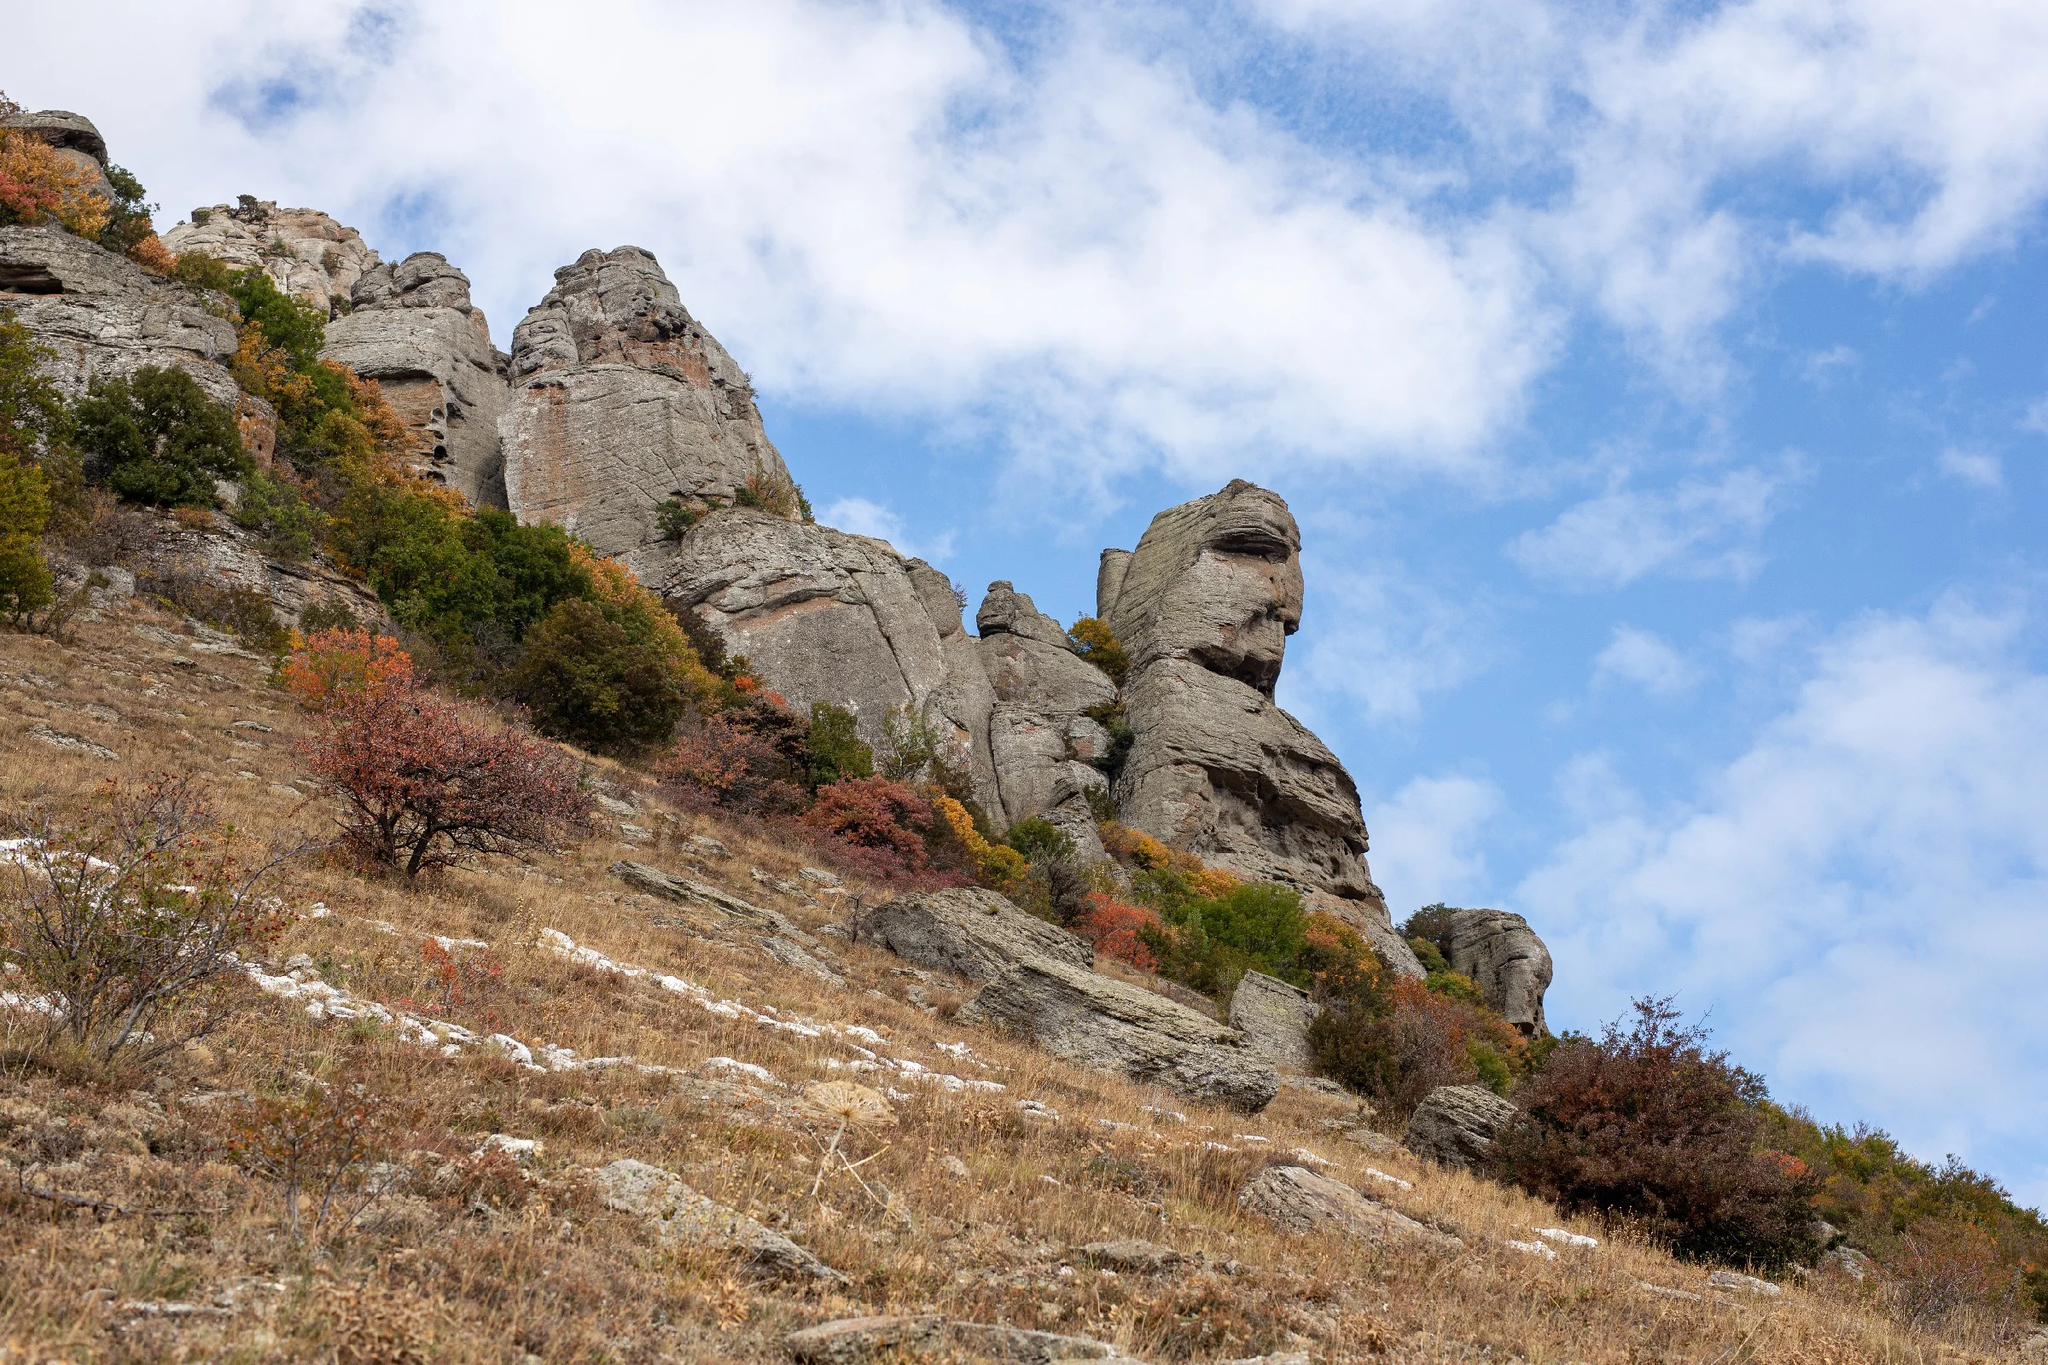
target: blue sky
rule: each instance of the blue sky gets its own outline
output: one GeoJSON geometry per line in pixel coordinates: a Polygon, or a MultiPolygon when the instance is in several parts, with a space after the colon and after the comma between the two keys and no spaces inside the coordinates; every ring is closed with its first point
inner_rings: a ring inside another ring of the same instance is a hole
{"type": "Polygon", "coordinates": [[[2048,1192],[2048,659],[2043,647],[2048,275],[2048,12],[2034,0],[1754,0],[1738,4],[1483,5],[1474,0],[1218,0],[1214,4],[670,3],[384,3],[122,5],[17,16],[0,84],[25,104],[85,111],[167,208],[162,221],[242,192],[332,211],[389,257],[436,248],[468,270],[501,344],[558,267],[589,246],[646,245],[759,385],[770,430],[824,518],[929,557],[972,592],[1006,577],[1065,619],[1090,609],[1097,550],[1133,544],[1154,511],[1243,475],[1282,491],[1303,525],[1309,597],[1280,695],[1346,759],[1365,797],[1376,873],[1399,914],[1437,898],[1524,912],[1554,948],[1553,1023],[1592,1029],[1642,992],[1673,992],[1776,1090],[1824,1119],[1877,1121],[1929,1159],[1954,1151],[2039,1205],[2048,1192]]]}

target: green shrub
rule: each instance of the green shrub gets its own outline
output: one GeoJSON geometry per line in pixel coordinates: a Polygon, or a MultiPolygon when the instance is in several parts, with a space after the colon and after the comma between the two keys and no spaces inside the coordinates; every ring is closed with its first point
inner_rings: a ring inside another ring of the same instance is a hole
{"type": "Polygon", "coordinates": [[[1428,971],[1425,981],[1426,988],[1435,993],[1472,1005],[1484,1005],[1485,1001],[1476,984],[1468,976],[1449,970],[1428,971]]]}
{"type": "Polygon", "coordinates": [[[133,175],[118,165],[109,165],[105,174],[113,191],[108,222],[98,236],[98,244],[126,255],[154,232],[152,217],[156,207],[145,202],[145,189],[133,175]]]}
{"type": "MultiPolygon", "coordinates": [[[[187,252],[176,257],[172,275],[177,281],[191,288],[228,293],[233,286],[235,273],[217,258],[198,252],[187,252]]],[[[205,221],[196,216],[195,210],[195,224],[205,221]]]]}
{"type": "Polygon", "coordinates": [[[1135,741],[1135,733],[1128,722],[1123,701],[1118,701],[1090,707],[1086,714],[1104,726],[1110,740],[1108,749],[1094,760],[1094,764],[1113,784],[1121,774],[1135,741]]]}
{"type": "Polygon", "coordinates": [[[877,769],[884,776],[896,781],[913,781],[925,778],[945,758],[946,732],[943,722],[934,720],[930,714],[906,703],[883,718],[884,745],[876,760],[877,769]]]}
{"type": "Polygon", "coordinates": [[[864,779],[875,775],[873,748],[858,738],[856,718],[849,710],[821,700],[810,708],[811,723],[805,740],[809,759],[809,781],[813,790],[837,783],[864,779]]]}
{"type": "Polygon", "coordinates": [[[1214,897],[1185,894],[1185,885],[1168,890],[1168,884],[1155,873],[1140,881],[1141,900],[1148,890],[1164,926],[1148,936],[1147,944],[1159,960],[1161,973],[1220,1000],[1227,999],[1247,969],[1302,983],[1307,979],[1297,963],[1306,946],[1307,922],[1298,893],[1276,883],[1244,883],[1214,897]]]}
{"type": "Polygon", "coordinates": [[[237,525],[261,534],[260,548],[266,555],[292,562],[303,561],[312,553],[324,530],[326,519],[296,488],[266,471],[253,470],[242,479],[240,494],[232,515],[237,525]]]}
{"type": "Polygon", "coordinates": [[[22,460],[17,454],[0,444],[0,614],[4,614],[16,625],[25,625],[36,612],[52,604],[52,576],[35,542],[49,521],[50,507],[46,482],[39,468],[22,460]]]}
{"type": "Polygon", "coordinates": [[[669,740],[686,707],[679,661],[651,640],[637,639],[624,623],[611,619],[595,601],[563,600],[529,634],[520,661],[507,678],[506,693],[526,705],[541,732],[601,751],[622,752],[642,751],[669,740]]]}
{"type": "Polygon", "coordinates": [[[76,406],[74,441],[85,458],[85,477],[133,501],[163,506],[213,506],[217,481],[238,477],[246,466],[234,413],[211,399],[187,372],[173,367],[145,366],[129,377],[93,381],[87,397],[76,406]]]}
{"type": "Polygon", "coordinates": [[[1043,818],[1034,816],[1016,822],[1010,826],[1005,837],[1005,844],[1035,863],[1070,857],[1074,851],[1072,841],[1067,834],[1043,818]]]}
{"type": "Polygon", "coordinates": [[[700,514],[678,498],[671,497],[658,505],[656,516],[657,526],[664,539],[679,542],[700,518],[700,514]]]}

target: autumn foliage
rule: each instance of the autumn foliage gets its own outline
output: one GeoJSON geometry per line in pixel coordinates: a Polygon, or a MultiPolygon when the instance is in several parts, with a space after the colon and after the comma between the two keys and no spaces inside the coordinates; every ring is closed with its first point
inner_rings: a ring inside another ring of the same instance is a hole
{"type": "Polygon", "coordinates": [[[53,220],[75,234],[96,241],[110,221],[112,205],[106,196],[87,191],[92,173],[70,164],[44,140],[30,131],[0,131],[0,222],[34,226],[53,220]]]}
{"type": "Polygon", "coordinates": [[[347,696],[381,693],[394,688],[411,689],[416,686],[412,658],[392,637],[375,635],[360,629],[334,629],[315,632],[280,665],[280,680],[301,708],[316,714],[326,711],[335,700],[347,696]]]}
{"type": "Polygon", "coordinates": [[[1106,893],[1092,893],[1086,899],[1086,909],[1071,927],[1079,935],[1093,944],[1097,952],[1143,970],[1152,970],[1158,966],[1157,957],[1147,942],[1148,935],[1156,935],[1162,926],[1159,916],[1149,908],[1124,902],[1106,893]]]}
{"type": "Polygon", "coordinates": [[[828,785],[819,790],[816,802],[801,817],[803,825],[831,835],[864,856],[870,874],[886,878],[923,871],[930,862],[924,836],[932,830],[936,817],[928,800],[910,786],[881,777],[867,777],[828,785]]]}

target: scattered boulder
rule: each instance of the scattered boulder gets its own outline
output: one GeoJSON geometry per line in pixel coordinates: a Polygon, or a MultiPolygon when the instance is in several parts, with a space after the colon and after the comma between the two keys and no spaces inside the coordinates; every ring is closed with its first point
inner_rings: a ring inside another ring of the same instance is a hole
{"type": "Polygon", "coordinates": [[[1277,1066],[1297,1073],[1314,1069],[1307,1038],[1308,1027],[1319,1011],[1307,992],[1263,973],[1247,971],[1233,992],[1229,1009],[1229,1024],[1243,1032],[1251,1046],[1277,1066]]]}
{"type": "Polygon", "coordinates": [[[663,1243],[678,1242],[729,1251],[759,1275],[842,1284],[847,1278],[783,1236],[702,1195],[666,1170],[635,1160],[621,1159],[595,1172],[595,1182],[605,1207],[640,1217],[653,1225],[663,1243]]]}
{"type": "Polygon", "coordinates": [[[1127,1238],[1087,1244],[1079,1248],[1079,1253],[1095,1265],[1126,1273],[1157,1273],[1175,1268],[1185,1263],[1188,1258],[1173,1248],[1141,1239],[1127,1238]]]}
{"type": "Polygon", "coordinates": [[[1878,1272],[1875,1261],[1859,1249],[1845,1244],[1832,1247],[1819,1259],[1822,1269],[1835,1269],[1860,1283],[1878,1272]]]}
{"type": "Polygon", "coordinates": [[[1462,1250],[1463,1242],[1423,1224],[1341,1182],[1298,1166],[1271,1166],[1245,1185],[1238,1198],[1240,1208],[1265,1218],[1286,1232],[1304,1234],[1332,1226],[1377,1246],[1396,1240],[1449,1252],[1462,1250]]]}
{"type": "Polygon", "coordinates": [[[889,1358],[932,1352],[941,1345],[946,1320],[936,1315],[880,1316],[835,1320],[792,1333],[784,1338],[785,1347],[800,1365],[853,1365],[880,1357],[889,1358]]]}
{"type": "Polygon", "coordinates": [[[1712,1288],[1726,1292],[1737,1292],[1775,1298],[1783,1292],[1781,1286],[1758,1278],[1723,1269],[1716,1269],[1709,1274],[1709,1284],[1712,1288]]]}
{"type": "Polygon", "coordinates": [[[273,201],[252,201],[231,206],[225,204],[195,211],[192,221],[179,223],[163,235],[164,246],[174,254],[198,253],[218,260],[234,269],[261,268],[281,291],[312,303],[335,318],[347,310],[357,282],[381,261],[356,230],[315,209],[281,208],[273,201]]]}
{"type": "Polygon", "coordinates": [[[1403,1141],[1411,1151],[1450,1167],[1469,1168],[1481,1164],[1516,1111],[1513,1105],[1482,1084],[1437,1087],[1414,1111],[1403,1141]]]}
{"type": "Polygon", "coordinates": [[[780,455],[765,434],[750,382],[726,350],[690,315],[651,252],[627,245],[609,252],[592,250],[555,272],[556,285],[515,329],[510,364],[512,394],[501,424],[507,503],[523,521],[555,521],[581,536],[599,555],[625,557],[646,581],[667,535],[658,519],[660,504],[671,498],[699,512],[731,504],[753,479],[756,491],[787,499],[787,520],[796,520],[794,486],[780,455]]]}
{"type": "Polygon", "coordinates": [[[1073,1063],[1117,1072],[1137,1082],[1159,1084],[1196,1100],[1226,1104],[1246,1112],[1258,1112],[1278,1093],[1278,1079],[1270,1063],[1245,1043],[1243,1035],[1158,994],[1052,958],[1033,955],[997,975],[958,1015],[962,1021],[1005,1028],[1027,1036],[1051,1053],[1073,1063]]]}
{"type": "Polygon", "coordinates": [[[979,888],[959,888],[899,896],[870,912],[863,931],[892,952],[919,966],[947,971],[984,983],[1023,963],[1048,960],[1085,972],[1093,966],[1093,949],[1085,941],[1063,929],[1020,910],[999,894],[979,888]]]}
{"type": "Polygon", "coordinates": [[[673,902],[706,906],[742,921],[781,933],[793,935],[800,933],[796,925],[778,912],[738,898],[716,887],[636,861],[620,860],[609,866],[610,873],[638,890],[673,902]]]}
{"type": "Polygon", "coordinates": [[[1546,947],[1520,914],[1491,909],[1451,909],[1443,956],[1453,970],[1473,979],[1486,1003],[1526,1035],[1540,1036],[1548,1032],[1543,1013],[1543,997],[1552,978],[1552,961],[1546,947]]]}
{"type": "Polygon", "coordinates": [[[471,303],[468,277],[437,253],[419,252],[394,265],[377,263],[352,284],[353,310],[329,323],[323,355],[375,381],[413,436],[410,464],[420,475],[461,492],[473,506],[506,506],[498,423],[509,402],[509,357],[493,347],[485,315],[471,303]]]}
{"type": "Polygon", "coordinates": [[[1078,1360],[1126,1360],[1114,1346],[1089,1338],[1014,1327],[1006,1325],[955,1322],[948,1325],[947,1336],[960,1346],[977,1354],[978,1358],[1003,1362],[1007,1365],[1051,1365],[1055,1362],[1078,1360]]]}

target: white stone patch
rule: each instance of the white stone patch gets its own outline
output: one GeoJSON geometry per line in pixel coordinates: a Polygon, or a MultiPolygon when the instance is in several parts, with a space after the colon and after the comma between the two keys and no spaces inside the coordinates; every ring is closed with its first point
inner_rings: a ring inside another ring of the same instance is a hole
{"type": "Polygon", "coordinates": [[[1538,1256],[1547,1260],[1556,1260],[1557,1253],[1547,1244],[1541,1241],[1531,1242],[1508,1240],[1506,1246],[1524,1253],[1538,1256]]]}
{"type": "Polygon", "coordinates": [[[1403,1190],[1411,1190],[1415,1187],[1411,1182],[1384,1172],[1372,1167],[1365,1167],[1365,1174],[1378,1181],[1394,1186],[1403,1190]]]}
{"type": "Polygon", "coordinates": [[[1596,1248],[1599,1244],[1598,1239],[1559,1228],[1539,1228],[1535,1230],[1537,1236],[1555,1244],[1568,1247],[1584,1249],[1596,1248]]]}
{"type": "Polygon", "coordinates": [[[725,1056],[714,1056],[707,1059],[705,1065],[719,1069],[735,1072],[767,1084],[780,1086],[781,1082],[766,1068],[758,1065],[744,1062],[725,1056]]]}

